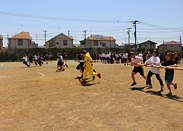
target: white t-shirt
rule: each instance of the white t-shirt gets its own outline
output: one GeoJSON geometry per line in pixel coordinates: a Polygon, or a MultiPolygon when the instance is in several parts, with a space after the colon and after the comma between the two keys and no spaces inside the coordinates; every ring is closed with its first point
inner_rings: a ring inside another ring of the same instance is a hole
{"type": "Polygon", "coordinates": [[[35,56],[35,60],[37,60],[37,56],[35,54],[34,58],[35,56]]]}
{"type": "Polygon", "coordinates": [[[61,56],[59,56],[62,62],[64,62],[63,57],[61,56]]]}
{"type": "Polygon", "coordinates": [[[126,54],[123,54],[124,59],[127,59],[128,57],[128,53],[124,53],[126,54]]]}
{"type": "MultiPolygon", "coordinates": [[[[148,64],[151,62],[155,62],[157,64],[150,64],[153,65],[160,65],[160,60],[158,56],[154,57],[155,56],[150,57],[146,62],[148,64]]],[[[158,74],[160,74],[160,68],[155,68],[151,67],[150,71],[153,73],[158,74]]]]}
{"type": "Polygon", "coordinates": [[[23,57],[24,61],[27,62],[27,57],[23,57]]]}
{"type": "MultiPolygon", "coordinates": [[[[142,58],[138,56],[135,56],[135,58],[131,58],[132,65],[133,64],[137,64],[141,62],[142,58]]],[[[135,66],[138,67],[140,66],[135,66]]]]}

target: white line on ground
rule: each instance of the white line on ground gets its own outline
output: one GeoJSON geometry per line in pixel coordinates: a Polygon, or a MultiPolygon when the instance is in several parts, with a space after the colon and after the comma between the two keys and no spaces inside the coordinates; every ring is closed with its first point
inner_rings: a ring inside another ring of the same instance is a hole
{"type": "Polygon", "coordinates": [[[3,67],[3,62],[2,65],[3,67]]]}
{"type": "Polygon", "coordinates": [[[1,77],[8,77],[6,76],[0,76],[1,77]]]}
{"type": "MultiPolygon", "coordinates": [[[[37,78],[36,79],[21,80],[12,81],[0,82],[1,83],[12,83],[21,82],[25,81],[36,80],[37,78]]],[[[45,77],[45,75],[41,73],[37,73],[41,75],[41,77],[37,77],[39,78],[41,78],[45,77]]]]}

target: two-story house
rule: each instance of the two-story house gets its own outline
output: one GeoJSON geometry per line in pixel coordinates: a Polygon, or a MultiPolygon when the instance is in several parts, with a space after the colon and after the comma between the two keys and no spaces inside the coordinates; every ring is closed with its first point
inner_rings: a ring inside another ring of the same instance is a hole
{"type": "Polygon", "coordinates": [[[80,41],[80,47],[85,47],[100,48],[115,48],[119,46],[115,43],[116,39],[115,39],[111,36],[96,35],[92,35],[90,36],[85,40],[80,41]]]}
{"type": "Polygon", "coordinates": [[[45,45],[46,48],[73,48],[74,46],[73,47],[73,42],[74,38],[72,36],[68,36],[62,33],[60,34],[59,34],[56,36],[47,41],[45,45]]]}
{"type": "Polygon", "coordinates": [[[24,49],[33,48],[38,48],[38,44],[36,44],[32,41],[32,37],[30,36],[29,32],[21,32],[13,36],[8,38],[8,50],[24,49]]]}

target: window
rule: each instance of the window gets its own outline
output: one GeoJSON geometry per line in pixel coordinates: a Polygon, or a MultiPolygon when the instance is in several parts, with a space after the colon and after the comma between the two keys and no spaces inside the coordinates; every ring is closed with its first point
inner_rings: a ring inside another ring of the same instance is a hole
{"type": "Polygon", "coordinates": [[[59,43],[60,42],[55,43],[58,45],[59,43]]]}
{"type": "Polygon", "coordinates": [[[94,41],[94,46],[98,46],[98,41],[94,41]]]}
{"type": "Polygon", "coordinates": [[[50,46],[51,47],[55,46],[54,43],[54,41],[51,41],[50,46]]]}
{"type": "Polygon", "coordinates": [[[170,46],[173,47],[173,45],[170,46]]]}
{"type": "Polygon", "coordinates": [[[23,40],[22,39],[18,39],[18,45],[21,46],[23,45],[23,40]]]}
{"type": "Polygon", "coordinates": [[[102,46],[105,47],[106,47],[106,43],[102,43],[102,46]]]}
{"type": "Polygon", "coordinates": [[[63,40],[63,45],[66,46],[67,46],[67,40],[63,40]]]}

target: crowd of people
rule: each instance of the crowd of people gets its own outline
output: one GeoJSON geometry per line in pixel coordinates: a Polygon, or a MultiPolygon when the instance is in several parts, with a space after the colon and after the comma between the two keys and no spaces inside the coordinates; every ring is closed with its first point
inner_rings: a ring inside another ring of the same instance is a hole
{"type": "MultiPolygon", "coordinates": [[[[102,54],[94,53],[90,53],[84,50],[83,50],[81,55],[79,52],[76,52],[76,59],[79,63],[76,69],[80,71],[82,80],[80,84],[86,84],[86,76],[88,72],[93,78],[93,81],[97,75],[100,79],[101,77],[100,73],[96,73],[96,72],[93,66],[93,63],[98,63],[100,60],[102,63],[109,64],[117,63],[116,64],[122,63],[125,65],[134,65],[134,69],[132,71],[131,75],[133,83],[132,82],[131,86],[137,85],[136,84],[135,76],[138,72],[146,82],[146,87],[147,89],[151,89],[153,88],[151,80],[152,75],[153,76],[154,74],[159,82],[161,89],[162,92],[164,88],[163,80],[161,78],[160,73],[160,69],[162,66],[166,66],[165,77],[165,82],[169,91],[170,92],[166,95],[171,95],[172,91],[170,86],[173,85],[175,90],[176,88],[177,90],[177,83],[173,82],[172,83],[174,76],[174,70],[170,68],[173,67],[177,67],[177,66],[181,61],[181,54],[177,52],[171,53],[163,53],[159,54],[157,50],[155,50],[151,53],[149,52],[146,54],[130,52],[130,53],[123,51],[123,53],[100,53],[102,54]],[[144,70],[142,66],[153,65],[160,66],[157,68],[151,67],[147,75],[148,76],[144,75],[144,70]]],[[[30,53],[27,57],[24,53],[23,58],[24,62],[22,63],[30,67],[30,65],[34,63],[36,67],[37,65],[41,66],[44,63],[48,64],[48,60],[52,61],[53,59],[53,54],[49,54],[44,55],[38,54],[33,55],[33,57],[30,53]]],[[[66,62],[66,54],[57,53],[57,68],[58,68],[56,72],[60,70],[61,71],[65,71],[65,66],[69,67],[68,66],[65,62],[66,62]]]]}
{"type": "MultiPolygon", "coordinates": [[[[100,54],[96,52],[97,53],[92,53],[90,54],[92,59],[93,59],[94,64],[95,63],[99,63],[100,60],[103,63],[107,64],[111,64],[115,63],[117,64],[121,63],[125,65],[129,65],[128,64],[131,60],[131,53],[129,53],[125,51],[122,52],[115,53],[117,52],[102,53],[100,54]]],[[[145,63],[146,60],[153,56],[153,54],[149,52],[145,53],[140,52],[139,54],[137,51],[136,55],[141,56],[143,60],[142,63],[145,63]]],[[[174,54],[175,58],[174,59],[176,64],[179,63],[180,63],[182,56],[180,52],[174,52],[175,56],[174,54]]],[[[165,55],[166,57],[166,53],[161,53],[157,56],[159,57],[161,62],[162,62],[166,60],[165,55]]]]}

